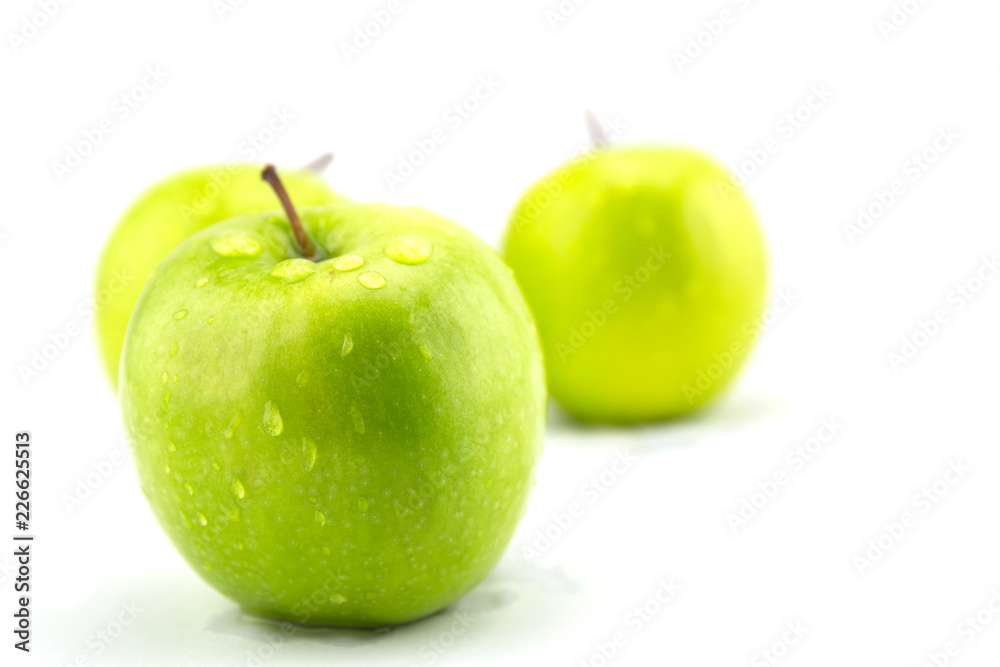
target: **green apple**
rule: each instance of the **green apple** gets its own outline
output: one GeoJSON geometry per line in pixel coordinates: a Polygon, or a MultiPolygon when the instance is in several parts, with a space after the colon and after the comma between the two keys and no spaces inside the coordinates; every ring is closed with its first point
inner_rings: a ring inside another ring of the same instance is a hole
{"type": "Polygon", "coordinates": [[[546,395],[541,351],[531,314],[509,270],[494,251],[459,225],[425,210],[377,204],[344,203],[293,212],[244,216],[214,225],[184,241],[159,267],[140,299],[130,323],[123,352],[119,397],[142,488],[157,518],[180,553],[205,580],[251,613],[307,624],[373,627],[410,621],[437,611],[474,587],[499,560],[525,509],[543,442],[546,395]]]}
{"type": "Polygon", "coordinates": [[[766,250],[762,232],[749,200],[724,169],[705,156],[687,150],[653,147],[600,148],[554,171],[532,186],[515,207],[505,242],[505,255],[535,315],[544,350],[550,393],[574,418],[594,422],[631,423],[675,418],[706,403],[732,380],[755,340],[767,290],[766,250]]]}
{"type": "MultiPolygon", "coordinates": [[[[120,355],[127,325],[136,302],[150,273],[180,242],[209,225],[242,214],[277,209],[279,205],[272,190],[259,179],[262,165],[232,163],[193,169],[170,176],[150,188],[134,201],[115,227],[106,243],[98,266],[95,284],[96,330],[104,366],[113,384],[117,382],[120,355]]],[[[300,205],[323,205],[345,200],[328,188],[321,176],[308,170],[285,173],[287,187],[300,205]]]]}

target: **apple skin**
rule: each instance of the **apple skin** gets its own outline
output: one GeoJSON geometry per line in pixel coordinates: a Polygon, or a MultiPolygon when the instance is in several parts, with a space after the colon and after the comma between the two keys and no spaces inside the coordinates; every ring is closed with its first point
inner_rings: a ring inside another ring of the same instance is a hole
{"type": "MultiPolygon", "coordinates": [[[[212,224],[240,215],[279,209],[280,205],[273,192],[261,179],[261,166],[244,162],[195,168],[169,176],[148,189],[134,201],[110,234],[99,261],[94,287],[96,331],[104,367],[113,385],[117,383],[119,361],[127,324],[147,278],[158,263],[186,238],[212,224]]],[[[333,204],[347,199],[333,192],[318,174],[303,170],[282,172],[282,178],[295,201],[303,206],[333,204]]]]}
{"type": "Polygon", "coordinates": [[[576,420],[624,424],[670,419],[694,410],[719,393],[733,379],[754,341],[767,292],[767,260],[763,234],[749,200],[724,169],[706,157],[690,150],[655,147],[605,148],[560,167],[532,186],[515,207],[505,241],[505,256],[535,316],[544,351],[551,394],[576,420]]]}
{"type": "Polygon", "coordinates": [[[543,444],[546,395],[543,360],[533,320],[510,271],[495,252],[457,224],[424,210],[383,205],[341,204],[300,211],[304,227],[323,260],[315,264],[301,257],[286,219],[277,215],[246,216],[212,226],[182,243],[151,278],[130,322],[123,353],[119,397],[142,488],[158,520],[180,553],[207,582],[254,614],[306,624],[375,627],[411,621],[439,610],[474,587],[496,565],[524,512],[543,444]],[[402,235],[416,235],[433,245],[429,258],[418,264],[398,263],[386,253],[402,235]],[[273,275],[276,264],[292,258],[291,280],[301,268],[307,277],[294,283],[273,275]],[[226,251],[261,251],[254,256],[219,256],[212,244],[226,251]],[[351,255],[365,259],[362,267],[337,271],[336,263],[349,268],[351,255]]]}

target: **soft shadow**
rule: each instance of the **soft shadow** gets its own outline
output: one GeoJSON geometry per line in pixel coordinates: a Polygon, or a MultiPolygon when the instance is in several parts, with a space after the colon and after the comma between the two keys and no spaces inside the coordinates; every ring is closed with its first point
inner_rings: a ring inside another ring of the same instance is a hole
{"type": "Polygon", "coordinates": [[[618,447],[623,437],[641,446],[674,447],[695,446],[712,435],[742,431],[764,421],[780,411],[781,407],[775,400],[759,395],[738,395],[723,397],[692,412],[667,421],[622,425],[584,423],[575,419],[553,400],[550,400],[548,435],[555,438],[566,438],[577,444],[618,447]]]}
{"type": "Polygon", "coordinates": [[[204,629],[214,633],[237,637],[257,642],[266,642],[279,636],[284,641],[294,641],[309,640],[340,647],[350,648],[368,645],[376,642],[385,637],[390,628],[368,629],[361,629],[337,627],[317,627],[279,621],[249,614],[239,609],[235,605],[230,609],[226,610],[210,618],[204,629]]]}
{"type": "Polygon", "coordinates": [[[281,642],[311,642],[344,648],[352,648],[366,646],[379,642],[390,635],[410,636],[435,635],[440,633],[442,628],[452,625],[455,614],[469,613],[479,619],[509,607],[518,600],[518,596],[511,588],[518,578],[504,575],[498,575],[495,570],[488,578],[472,591],[452,605],[425,617],[403,624],[373,629],[310,626],[253,615],[234,607],[217,614],[210,619],[205,629],[211,632],[264,643],[280,638],[281,642]]]}

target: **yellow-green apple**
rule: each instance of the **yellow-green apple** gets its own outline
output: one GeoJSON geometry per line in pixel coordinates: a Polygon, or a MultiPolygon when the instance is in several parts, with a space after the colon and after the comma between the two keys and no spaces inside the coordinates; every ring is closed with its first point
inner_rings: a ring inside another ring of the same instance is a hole
{"type": "Polygon", "coordinates": [[[681,415],[705,403],[732,380],[754,341],[766,295],[766,252],[762,231],[747,196],[724,169],[705,156],[688,150],[654,147],[598,148],[543,177],[527,191],[514,209],[505,242],[505,255],[535,315],[544,351],[551,394],[571,414],[582,421],[628,423],[667,419],[681,415]]]}

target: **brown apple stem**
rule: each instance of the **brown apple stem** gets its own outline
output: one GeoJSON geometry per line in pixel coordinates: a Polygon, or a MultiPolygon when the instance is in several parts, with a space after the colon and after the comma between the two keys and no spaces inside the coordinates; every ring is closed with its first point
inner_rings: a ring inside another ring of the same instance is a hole
{"type": "Polygon", "coordinates": [[[315,261],[313,247],[303,228],[298,215],[283,184],[278,176],[274,165],[268,163],[263,170],[262,177],[275,191],[288,218],[302,253],[305,258],[315,261]]]}
{"type": "Polygon", "coordinates": [[[334,159],[335,155],[331,152],[327,152],[302,167],[303,170],[312,172],[317,174],[321,174],[327,169],[334,159]]]}
{"type": "Polygon", "coordinates": [[[602,148],[610,144],[603,128],[603,125],[591,109],[587,109],[584,113],[584,118],[590,138],[591,143],[594,148],[602,148]]]}

